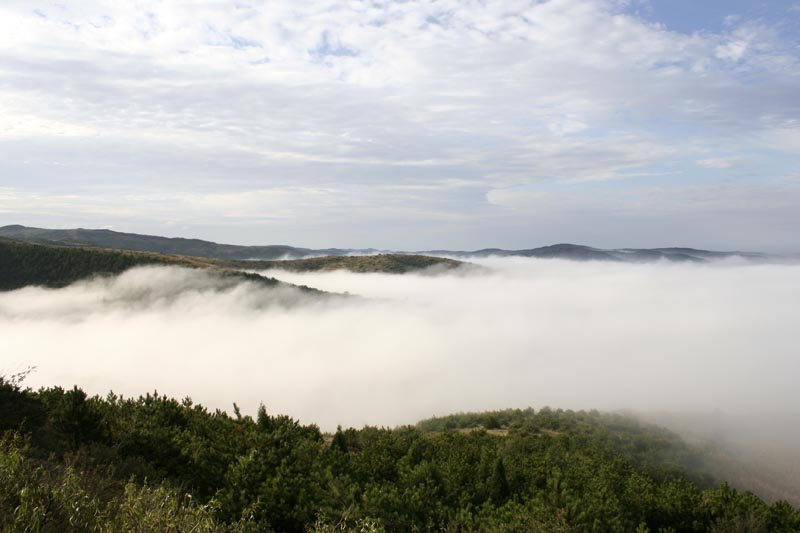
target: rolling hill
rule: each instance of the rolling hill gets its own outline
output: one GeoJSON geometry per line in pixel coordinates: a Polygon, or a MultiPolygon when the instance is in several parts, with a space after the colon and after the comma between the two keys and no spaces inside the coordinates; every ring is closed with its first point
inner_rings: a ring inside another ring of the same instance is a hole
{"type": "MultiPolygon", "coordinates": [[[[242,271],[242,269],[269,269],[276,268],[301,272],[343,269],[358,272],[404,273],[437,267],[448,270],[461,266],[463,262],[445,258],[395,254],[383,254],[364,256],[333,256],[287,261],[249,261],[168,254],[157,252],[109,248],[40,240],[19,240],[0,237],[0,290],[12,290],[31,285],[36,285],[54,288],[63,287],[77,281],[100,275],[116,275],[136,266],[159,265],[206,269],[220,276],[258,282],[262,284],[275,285],[283,283],[276,279],[242,271]]],[[[301,290],[323,293],[302,285],[301,290]]]]}
{"type": "MultiPolygon", "coordinates": [[[[207,269],[216,275],[250,281],[268,285],[278,285],[284,282],[251,273],[246,273],[212,262],[204,261],[196,258],[145,252],[109,249],[48,245],[0,238],[0,290],[11,290],[30,285],[36,285],[54,288],[63,287],[77,281],[100,275],[116,275],[136,266],[153,265],[172,266],[207,269]]],[[[323,293],[307,287],[299,287],[304,290],[323,293]]]]}
{"type": "MultiPolygon", "coordinates": [[[[338,248],[312,249],[282,245],[248,246],[221,244],[197,239],[171,238],[118,232],[101,229],[47,229],[27,227],[19,225],[0,226],[0,237],[69,246],[91,246],[237,261],[293,259],[327,256],[359,256],[383,253],[394,255],[417,255],[467,258],[472,257],[528,257],[585,261],[590,260],[640,263],[658,261],[683,262],[700,262],[729,258],[741,258],[751,260],[769,260],[770,256],[753,252],[725,251],[713,251],[681,247],[605,249],[575,244],[564,243],[528,249],[510,250],[495,248],[466,251],[440,249],[414,252],[367,249],[344,249],[338,248]]],[[[317,269],[313,262],[308,268],[317,269]]]]}

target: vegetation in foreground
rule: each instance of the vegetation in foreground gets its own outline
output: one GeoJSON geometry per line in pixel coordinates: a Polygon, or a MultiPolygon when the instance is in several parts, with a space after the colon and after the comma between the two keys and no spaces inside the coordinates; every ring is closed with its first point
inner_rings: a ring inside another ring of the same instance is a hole
{"type": "Polygon", "coordinates": [[[420,422],[416,427],[346,429],[325,437],[318,428],[260,409],[255,420],[234,410],[233,415],[151,393],[138,398],[88,397],[80,388],[27,390],[15,378],[0,380],[0,526],[5,531],[480,531],[665,531],[800,531],[800,514],[784,501],[769,505],[750,493],[736,491],[724,484],[715,488],[697,469],[701,457],[669,432],[615,415],[543,409],[459,415],[420,422]]]}

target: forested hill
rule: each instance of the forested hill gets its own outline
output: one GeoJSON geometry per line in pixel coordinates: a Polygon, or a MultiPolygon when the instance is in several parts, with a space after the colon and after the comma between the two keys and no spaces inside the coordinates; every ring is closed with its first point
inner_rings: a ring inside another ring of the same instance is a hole
{"type": "Polygon", "coordinates": [[[424,421],[416,427],[346,429],[325,436],[318,428],[260,409],[256,418],[206,409],[186,399],[179,401],[153,393],[139,398],[89,397],[79,388],[26,390],[13,377],[0,385],[0,505],[0,529],[7,531],[265,531],[331,533],[335,531],[650,532],[787,532],[800,530],[800,513],[784,501],[768,505],[754,495],[714,483],[696,470],[703,457],[669,433],[613,415],[544,409],[513,410],[424,421]]]}
{"type": "Polygon", "coordinates": [[[213,259],[124,250],[44,244],[0,238],[0,290],[10,290],[30,285],[40,285],[50,287],[62,287],[79,280],[98,275],[115,275],[135,266],[148,265],[169,265],[192,268],[203,268],[220,275],[237,277],[268,284],[278,284],[275,279],[242,272],[238,269],[267,269],[276,268],[295,271],[307,271],[345,269],[356,272],[402,273],[434,268],[451,269],[461,266],[466,263],[449,259],[410,255],[393,255],[325,257],[292,261],[242,261],[213,259]]]}
{"type": "Polygon", "coordinates": [[[271,285],[281,283],[274,279],[225,268],[217,264],[190,257],[173,256],[153,253],[106,249],[56,246],[30,243],[0,238],[0,290],[11,290],[30,285],[40,285],[50,287],[62,287],[79,280],[98,275],[115,275],[135,266],[148,265],[169,265],[192,268],[204,268],[222,276],[230,276],[271,285]]]}
{"type": "MultiPolygon", "coordinates": [[[[61,286],[96,273],[118,273],[133,266],[145,264],[166,264],[217,269],[278,269],[302,272],[343,269],[355,272],[405,273],[435,268],[447,270],[462,266],[464,262],[446,258],[407,254],[384,254],[351,256],[337,255],[291,260],[253,260],[252,257],[286,256],[290,252],[289,247],[237,247],[206,242],[118,233],[104,230],[43,230],[18,226],[0,227],[0,290],[32,284],[61,286]],[[14,235],[14,239],[5,238],[1,235],[14,235]],[[234,259],[238,256],[244,256],[249,259],[234,259]],[[239,248],[249,248],[247,253],[239,248]],[[201,245],[186,247],[192,243],[201,245]],[[177,249],[181,252],[165,252],[177,249]]],[[[309,250],[292,248],[294,255],[304,255],[323,252],[345,253],[345,250],[309,250]]]]}
{"type": "Polygon", "coordinates": [[[464,266],[464,262],[446,258],[407,254],[378,254],[363,256],[331,256],[301,259],[294,260],[225,262],[229,265],[252,269],[276,269],[300,272],[343,270],[361,273],[385,273],[400,274],[415,271],[445,271],[464,266]]]}

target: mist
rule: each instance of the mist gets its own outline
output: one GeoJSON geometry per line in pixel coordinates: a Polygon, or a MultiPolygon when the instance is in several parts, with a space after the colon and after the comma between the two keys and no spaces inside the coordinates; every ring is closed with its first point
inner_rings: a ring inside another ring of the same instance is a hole
{"type": "Polygon", "coordinates": [[[475,259],[484,269],[435,275],[264,272],[285,281],[360,297],[319,299],[295,289],[242,282],[201,271],[171,267],[139,267],[116,277],[78,283],[63,289],[26,288],[0,294],[1,373],[9,374],[34,365],[26,386],[79,385],[89,393],[137,395],[153,390],[179,398],[189,396],[208,407],[229,410],[235,401],[249,415],[263,402],[269,412],[285,414],[328,430],[342,426],[395,425],[453,412],[527,406],[650,412],[798,413],[800,390],[796,385],[800,266],[724,263],[697,265],[588,263],[520,258],[475,259]]]}

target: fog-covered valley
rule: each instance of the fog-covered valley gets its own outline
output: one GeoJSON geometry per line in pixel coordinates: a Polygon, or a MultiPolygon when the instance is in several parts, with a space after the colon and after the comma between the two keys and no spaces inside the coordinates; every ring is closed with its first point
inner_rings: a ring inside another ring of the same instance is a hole
{"type": "Polygon", "coordinates": [[[794,412],[800,396],[796,385],[796,302],[800,300],[800,267],[788,265],[719,264],[709,265],[630,265],[508,258],[478,260],[488,271],[436,275],[266,272],[282,280],[355,296],[322,301],[288,288],[278,289],[218,279],[205,272],[166,267],[146,267],[56,290],[31,287],[0,295],[0,327],[7,353],[15,354],[6,371],[35,365],[29,384],[79,384],[96,393],[138,394],[146,387],[179,397],[188,395],[213,407],[229,408],[235,400],[247,412],[254,412],[259,403],[326,428],[344,425],[409,423],[431,414],[521,406],[652,411],[794,412]]]}

